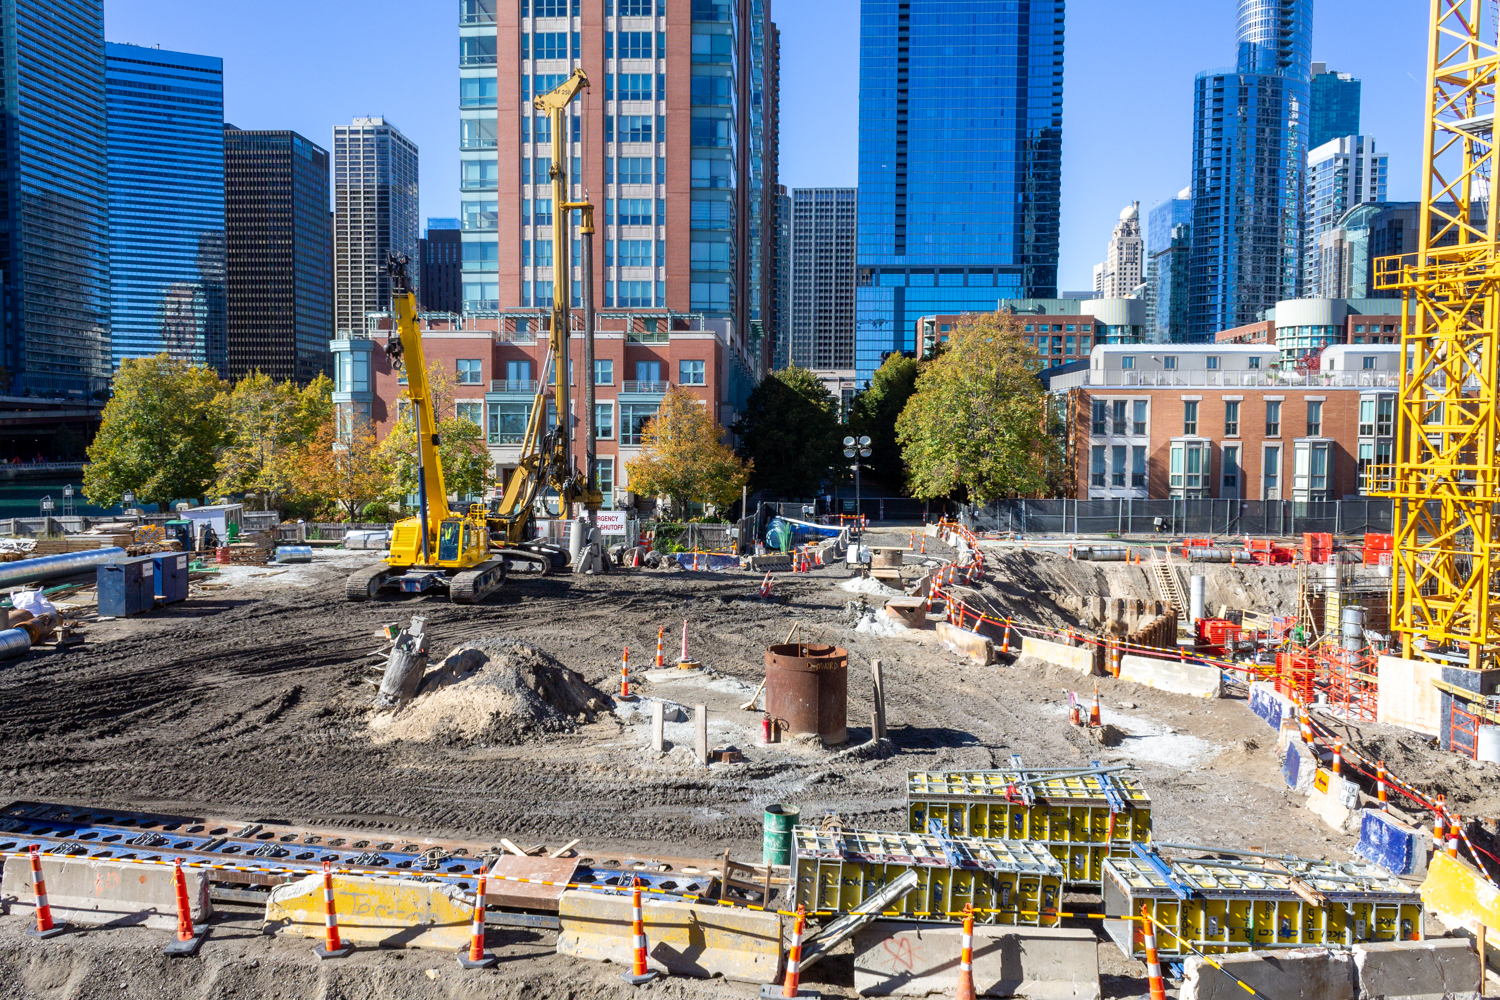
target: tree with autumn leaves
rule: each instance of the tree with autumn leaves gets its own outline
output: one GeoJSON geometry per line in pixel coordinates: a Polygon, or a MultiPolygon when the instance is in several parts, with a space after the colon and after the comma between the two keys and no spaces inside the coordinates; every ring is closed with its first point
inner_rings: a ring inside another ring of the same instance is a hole
{"type": "Polygon", "coordinates": [[[685,516],[687,504],[703,504],[722,512],[737,500],[751,473],[751,465],[742,462],[724,442],[707,406],[687,391],[672,385],[664,396],[656,414],[644,427],[641,455],[626,464],[632,490],[639,494],[664,498],[673,516],[685,516]]]}

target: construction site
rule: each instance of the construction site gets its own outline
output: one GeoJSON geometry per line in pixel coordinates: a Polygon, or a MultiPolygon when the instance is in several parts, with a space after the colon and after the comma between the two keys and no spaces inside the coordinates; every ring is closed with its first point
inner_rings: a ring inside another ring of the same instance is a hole
{"type": "MultiPolygon", "coordinates": [[[[445,482],[407,261],[392,257],[390,363],[403,371],[416,428],[416,514],[387,525],[308,525],[226,503],[116,519],[15,519],[0,542],[0,706],[0,995],[31,998],[481,998],[981,996],[1044,998],[1450,998],[1496,996],[1500,914],[1500,246],[1488,200],[1499,53],[1479,0],[1434,0],[1419,250],[1379,262],[1379,281],[1408,298],[1394,463],[1371,470],[1391,511],[1391,532],[1077,532],[1032,532],[965,507],[931,523],[879,523],[742,499],[738,521],[673,537],[610,515],[595,470],[595,419],[572,431],[570,340],[593,369],[592,204],[568,200],[564,113],[588,82],[579,71],[533,101],[550,119],[556,243],[581,221],[582,325],[575,336],[565,268],[555,284],[547,361],[513,469],[491,503],[454,502],[445,482]]],[[[591,382],[575,402],[594,414],[591,382]]]]}

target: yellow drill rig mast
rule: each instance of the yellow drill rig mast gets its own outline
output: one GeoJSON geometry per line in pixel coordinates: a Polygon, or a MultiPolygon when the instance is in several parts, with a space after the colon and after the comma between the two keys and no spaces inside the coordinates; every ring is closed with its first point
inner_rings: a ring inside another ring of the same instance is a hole
{"type": "Polygon", "coordinates": [[[1405,656],[1475,668],[1495,667],[1500,649],[1500,526],[1496,505],[1500,500],[1500,254],[1497,250],[1497,215],[1490,195],[1496,176],[1494,117],[1500,58],[1490,4],[1484,0],[1432,0],[1424,136],[1424,165],[1419,242],[1415,254],[1377,260],[1376,287],[1404,291],[1403,359],[1394,468],[1381,471],[1380,492],[1393,498],[1395,539],[1392,587],[1392,624],[1405,656]]]}

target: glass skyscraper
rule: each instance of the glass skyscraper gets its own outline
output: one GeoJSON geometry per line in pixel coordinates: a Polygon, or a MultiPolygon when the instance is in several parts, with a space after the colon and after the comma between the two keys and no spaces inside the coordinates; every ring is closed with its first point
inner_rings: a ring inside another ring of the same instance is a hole
{"type": "Polygon", "coordinates": [[[1184,189],[1177,196],[1154,207],[1149,213],[1146,237],[1147,330],[1146,341],[1154,343],[1181,343],[1186,341],[1188,329],[1189,273],[1193,211],[1192,189],[1184,189]]]}
{"type": "Polygon", "coordinates": [[[994,310],[998,299],[1054,297],[1058,257],[1065,0],[863,0],[861,7],[859,212],[857,256],[856,378],[865,384],[888,353],[917,351],[915,323],[920,316],[994,310]]]}
{"type": "Polygon", "coordinates": [[[105,47],[108,127],[111,342],[113,362],[165,353],[175,359],[197,362],[226,374],[225,231],[223,73],[221,58],[109,42],[105,47]]]}
{"type": "Polygon", "coordinates": [[[0,0],[0,63],[4,108],[0,121],[5,167],[0,173],[0,200],[8,223],[0,232],[0,279],[4,300],[0,316],[3,344],[0,354],[5,391],[106,397],[110,375],[108,227],[103,0],[0,0]]]}
{"type": "Polygon", "coordinates": [[[1307,147],[1312,0],[1238,0],[1238,59],[1235,68],[1200,72],[1195,81],[1192,191],[1194,200],[1189,331],[1189,340],[1210,340],[1215,332],[1259,321],[1261,312],[1279,301],[1299,296],[1303,207],[1302,184],[1307,147]]]}
{"type": "Polygon", "coordinates": [[[1314,62],[1311,69],[1310,96],[1310,117],[1308,149],[1312,151],[1330,140],[1358,134],[1360,130],[1361,82],[1349,74],[1327,71],[1325,63],[1314,62]]]}

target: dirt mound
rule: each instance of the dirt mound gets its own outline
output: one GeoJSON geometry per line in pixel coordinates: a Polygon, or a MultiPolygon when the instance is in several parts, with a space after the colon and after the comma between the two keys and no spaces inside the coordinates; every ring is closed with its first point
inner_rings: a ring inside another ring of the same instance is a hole
{"type": "Polygon", "coordinates": [[[398,740],[452,744],[515,745],[542,734],[570,731],[610,703],[607,696],[546,652],[526,643],[501,639],[479,639],[451,653],[444,664],[462,664],[462,668],[436,670],[437,685],[425,679],[419,695],[400,712],[372,714],[368,725],[377,744],[398,740]]]}

